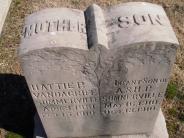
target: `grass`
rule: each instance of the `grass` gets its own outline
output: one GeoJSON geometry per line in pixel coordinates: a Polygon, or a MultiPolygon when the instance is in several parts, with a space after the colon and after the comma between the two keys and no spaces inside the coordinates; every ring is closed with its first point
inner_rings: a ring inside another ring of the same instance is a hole
{"type": "MultiPolygon", "coordinates": [[[[44,8],[49,7],[64,7],[75,8],[84,10],[88,6],[93,3],[100,5],[101,7],[105,7],[116,4],[124,2],[135,1],[140,1],[138,0],[30,0],[13,0],[2,34],[0,41],[0,73],[3,74],[7,73],[16,74],[21,74],[21,71],[19,63],[16,52],[18,47],[20,43],[20,38],[21,30],[23,26],[25,16],[29,14],[44,8]]],[[[184,138],[184,0],[145,0],[146,2],[150,2],[162,5],[166,11],[169,18],[179,41],[180,45],[177,52],[175,65],[174,65],[171,76],[171,80],[168,86],[166,94],[166,98],[163,103],[162,106],[167,122],[167,127],[169,132],[170,138],[184,138]]],[[[14,133],[8,132],[6,138],[18,138],[22,136],[20,136],[14,133]]],[[[16,129],[16,123],[15,126],[16,129]]]]}
{"type": "Polygon", "coordinates": [[[4,137],[7,138],[22,138],[24,137],[20,135],[12,132],[8,132],[6,136],[4,137]]]}
{"type": "Polygon", "coordinates": [[[180,83],[173,82],[171,81],[168,85],[166,93],[166,99],[163,104],[165,116],[167,121],[167,127],[171,138],[183,138],[184,136],[184,98],[183,94],[184,94],[183,88],[178,85],[180,83]]]}
{"type": "Polygon", "coordinates": [[[168,84],[168,86],[166,92],[166,98],[170,99],[174,99],[172,98],[176,97],[177,93],[177,86],[174,84],[168,84]]]}

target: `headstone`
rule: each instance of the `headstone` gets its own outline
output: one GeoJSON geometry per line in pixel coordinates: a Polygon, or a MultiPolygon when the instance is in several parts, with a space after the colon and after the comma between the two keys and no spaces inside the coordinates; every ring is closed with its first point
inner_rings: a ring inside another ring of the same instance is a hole
{"type": "Polygon", "coordinates": [[[40,118],[46,133],[49,138],[62,137],[80,137],[109,135],[112,136],[130,134],[151,134],[152,132],[160,110],[160,105],[163,99],[169,78],[171,68],[174,63],[178,42],[167,17],[162,7],[154,4],[139,2],[134,3],[125,3],[102,10],[99,6],[95,5],[90,6],[85,12],[79,10],[62,8],[50,9],[46,9],[31,15],[26,18],[25,25],[23,32],[21,45],[19,51],[21,65],[40,118]]]}
{"type": "MultiPolygon", "coordinates": [[[[89,138],[169,138],[167,130],[166,125],[165,119],[162,113],[162,111],[160,111],[156,120],[152,133],[148,134],[127,134],[115,136],[95,136],[89,138]]],[[[40,120],[37,114],[35,116],[35,123],[34,134],[34,138],[45,138],[47,137],[45,133],[44,129],[40,120]]]]}
{"type": "Polygon", "coordinates": [[[0,0],[0,12],[1,10],[0,15],[0,35],[2,30],[7,14],[9,9],[9,7],[10,5],[12,0],[0,0]]]}

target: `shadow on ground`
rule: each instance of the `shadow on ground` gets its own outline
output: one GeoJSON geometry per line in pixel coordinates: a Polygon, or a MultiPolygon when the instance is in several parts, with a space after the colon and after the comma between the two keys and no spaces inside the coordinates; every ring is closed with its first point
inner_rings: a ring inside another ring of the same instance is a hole
{"type": "Polygon", "coordinates": [[[10,74],[0,74],[0,128],[3,128],[9,131],[11,131],[19,134],[22,135],[27,138],[31,138],[33,134],[34,119],[35,109],[33,102],[31,98],[27,84],[24,77],[22,76],[10,74]]]}

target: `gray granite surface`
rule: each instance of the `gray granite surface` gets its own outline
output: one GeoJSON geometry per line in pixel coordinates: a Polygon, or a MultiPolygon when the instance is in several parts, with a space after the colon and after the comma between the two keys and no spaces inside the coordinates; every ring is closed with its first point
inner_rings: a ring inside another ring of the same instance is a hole
{"type": "Polygon", "coordinates": [[[98,5],[92,5],[84,12],[79,10],[62,8],[54,9],[46,9],[28,16],[25,22],[19,54],[22,68],[36,107],[40,118],[46,133],[49,138],[67,137],[81,137],[109,135],[145,134],[149,135],[153,133],[154,128],[165,92],[169,79],[171,68],[174,63],[178,42],[168,19],[162,7],[157,5],[141,2],[129,3],[122,4],[105,9],[101,9],[98,5]]]}

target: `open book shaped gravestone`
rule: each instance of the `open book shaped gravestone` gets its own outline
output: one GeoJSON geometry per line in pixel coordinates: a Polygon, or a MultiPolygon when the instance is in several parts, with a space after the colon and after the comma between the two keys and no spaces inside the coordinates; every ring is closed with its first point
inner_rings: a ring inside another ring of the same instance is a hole
{"type": "Polygon", "coordinates": [[[95,5],[90,6],[85,12],[75,9],[59,8],[42,10],[27,17],[23,33],[19,54],[21,61],[21,65],[29,87],[32,96],[47,135],[49,138],[64,137],[76,137],[129,134],[151,133],[158,115],[160,109],[160,105],[163,100],[171,69],[175,59],[176,50],[178,46],[178,42],[167,17],[162,7],[154,4],[135,2],[137,3],[125,3],[102,10],[99,6],[95,5]]]}

